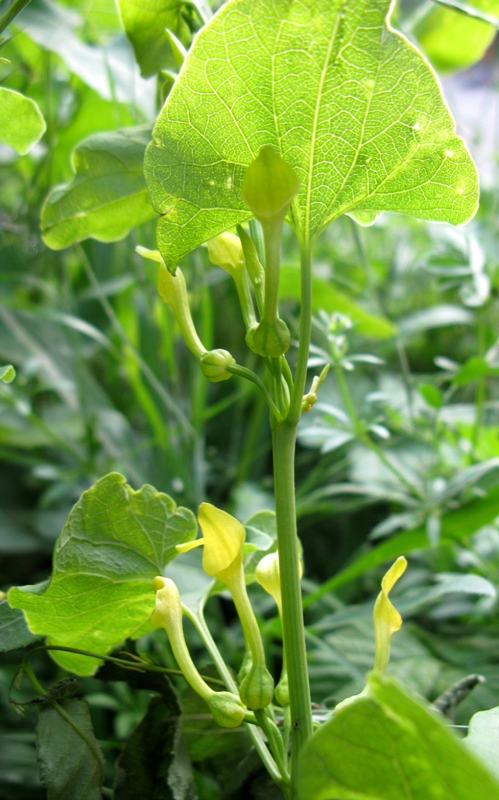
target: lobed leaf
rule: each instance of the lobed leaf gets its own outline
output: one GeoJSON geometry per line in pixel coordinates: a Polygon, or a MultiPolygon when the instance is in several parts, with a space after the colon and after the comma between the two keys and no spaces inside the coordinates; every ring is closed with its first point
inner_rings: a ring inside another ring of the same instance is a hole
{"type": "Polygon", "coordinates": [[[455,800],[475,800],[479,797],[499,800],[499,783],[466,748],[434,713],[392,681],[378,675],[371,675],[365,692],[340,704],[331,720],[324,724],[304,748],[300,755],[298,780],[299,800],[409,800],[440,800],[451,797],[455,800]]]}
{"type": "MultiPolygon", "coordinates": [[[[10,606],[24,610],[31,632],[48,636],[48,643],[85,649],[106,654],[127,637],[137,638],[147,630],[155,599],[152,581],[177,554],[175,545],[195,538],[197,526],[193,514],[185,508],[177,507],[171,498],[147,485],[136,491],[126,484],[124,477],[116,472],[101,479],[84,493],[73,509],[55,547],[51,580],[42,584],[11,589],[8,596],[10,606]]],[[[93,673],[98,665],[97,660],[74,654],[54,651],[53,658],[68,669],[82,675],[93,673]]]]}
{"type": "Polygon", "coordinates": [[[426,219],[463,223],[477,211],[477,171],[461,139],[456,136],[453,121],[431,68],[417,50],[388,24],[391,0],[230,0],[197,36],[179,77],[157,121],[144,162],[152,203],[161,216],[158,226],[158,245],[169,268],[174,270],[179,259],[197,245],[249,218],[250,212],[241,197],[241,184],[247,168],[264,145],[271,145],[298,173],[302,186],[291,207],[290,220],[299,236],[306,240],[315,238],[329,221],[347,212],[367,224],[381,211],[391,210],[426,219]]]}
{"type": "Polygon", "coordinates": [[[15,149],[21,155],[25,155],[40,140],[46,129],[46,124],[38,106],[33,100],[16,91],[0,86],[0,142],[4,143],[15,149]]]}
{"type": "Polygon", "coordinates": [[[143,161],[144,151],[149,138],[150,127],[146,125],[109,132],[94,134],[81,142],[73,151],[72,160],[75,176],[71,182],[57,187],[50,192],[42,208],[41,223],[43,239],[50,248],[58,250],[90,237],[106,242],[120,240],[133,228],[154,217],[154,210],[150,204],[143,174],[143,161]]]}

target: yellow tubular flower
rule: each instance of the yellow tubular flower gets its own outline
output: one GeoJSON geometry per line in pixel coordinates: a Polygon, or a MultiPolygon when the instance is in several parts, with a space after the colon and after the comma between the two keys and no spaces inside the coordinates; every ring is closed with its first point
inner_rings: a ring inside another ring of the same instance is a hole
{"type": "Polygon", "coordinates": [[[215,692],[203,679],[197,670],[191,657],[186,644],[183,632],[181,599],[177,586],[171,579],[159,576],[154,579],[153,585],[156,592],[156,605],[151,618],[154,625],[164,628],[168,636],[174,656],[184,676],[194,691],[206,701],[216,722],[223,727],[238,727],[242,722],[246,714],[246,709],[237,696],[229,692],[215,692]]]}
{"type": "Polygon", "coordinates": [[[387,596],[395,584],[403,574],[407,566],[407,560],[401,556],[395,562],[387,572],[381,582],[381,591],[377,598],[374,609],[375,653],[374,671],[384,674],[388,665],[390,654],[391,635],[402,627],[402,618],[387,596]]]}
{"type": "Polygon", "coordinates": [[[242,244],[239,237],[227,232],[217,236],[206,243],[210,260],[212,264],[219,266],[231,275],[235,283],[245,324],[248,329],[256,324],[256,320],[253,303],[250,292],[242,244]]]}
{"type": "Polygon", "coordinates": [[[247,650],[251,651],[251,663],[246,672],[240,688],[241,698],[248,707],[254,709],[263,708],[271,702],[273,694],[273,680],[265,666],[265,655],[259,627],[247,593],[243,565],[243,546],[245,539],[245,530],[242,524],[229,514],[208,503],[204,503],[199,507],[198,520],[203,533],[203,538],[176,547],[178,551],[184,552],[198,545],[204,545],[203,558],[203,568],[206,573],[220,580],[227,585],[231,593],[243,630],[247,650]]]}

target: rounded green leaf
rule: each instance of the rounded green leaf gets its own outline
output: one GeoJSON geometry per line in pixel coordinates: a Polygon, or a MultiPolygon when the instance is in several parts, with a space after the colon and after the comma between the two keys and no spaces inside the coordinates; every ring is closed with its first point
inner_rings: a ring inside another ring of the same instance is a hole
{"type": "MultiPolygon", "coordinates": [[[[143,633],[154,608],[155,598],[152,581],[177,554],[176,545],[194,538],[197,528],[195,518],[189,510],[176,506],[171,498],[147,485],[136,491],[126,484],[124,476],[111,472],[84,493],[73,509],[57,541],[54,552],[52,575],[50,581],[37,585],[11,589],[7,598],[12,608],[23,608],[31,631],[48,637],[48,643],[85,649],[106,654],[127,637],[137,638],[143,633]]],[[[77,674],[92,674],[99,665],[98,660],[61,652],[53,652],[55,660],[77,674]]]]}
{"type": "MultiPolygon", "coordinates": [[[[496,35],[496,28],[487,22],[475,19],[460,11],[435,5],[422,18],[412,31],[426,54],[437,69],[447,72],[465,69],[481,59],[496,35]]],[[[493,15],[499,15],[499,0],[472,0],[469,6],[493,15]]]]}
{"type": "Polygon", "coordinates": [[[0,87],[0,141],[14,148],[20,155],[24,155],[40,140],[46,129],[46,124],[38,106],[34,101],[18,92],[4,87],[0,87]]]}

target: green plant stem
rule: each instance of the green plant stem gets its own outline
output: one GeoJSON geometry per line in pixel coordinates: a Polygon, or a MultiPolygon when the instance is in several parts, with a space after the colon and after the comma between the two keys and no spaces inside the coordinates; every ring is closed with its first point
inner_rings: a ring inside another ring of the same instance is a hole
{"type": "Polygon", "coordinates": [[[283,642],[288,674],[292,727],[292,777],[296,769],[298,751],[312,734],[311,702],[306,653],[299,567],[299,553],[296,522],[294,466],[296,435],[296,427],[286,422],[274,426],[272,433],[277,531],[283,614],[283,642]]]}
{"type": "Polygon", "coordinates": [[[281,413],[269,393],[267,389],[259,377],[255,373],[243,366],[234,364],[226,366],[227,371],[233,374],[243,378],[255,384],[260,390],[268,405],[271,412],[276,419],[281,419],[281,413]]]}
{"type": "MultiPolygon", "coordinates": [[[[22,668],[26,671],[25,666],[34,654],[39,651],[60,651],[78,654],[115,664],[125,669],[141,672],[151,672],[162,673],[168,676],[175,675],[180,677],[184,677],[182,671],[163,667],[150,663],[138,658],[121,659],[80,649],[63,646],[51,645],[40,645],[30,650],[23,659],[22,668]]],[[[210,676],[200,675],[207,682],[225,686],[225,683],[210,676]]]]}
{"type": "MultiPolygon", "coordinates": [[[[192,613],[186,606],[183,606],[184,613],[192,622],[201,638],[227,689],[238,696],[238,687],[229,670],[215,642],[207,625],[201,610],[196,614],[192,613]]],[[[245,726],[254,746],[269,774],[276,784],[282,789],[285,794],[287,788],[284,780],[275,761],[262,739],[258,731],[253,725],[245,723],[245,726]]]]}
{"type": "Polygon", "coordinates": [[[282,737],[273,719],[267,715],[266,710],[255,710],[255,716],[258,723],[266,735],[271,749],[281,774],[286,782],[290,784],[290,778],[287,765],[287,756],[282,737]]]}
{"type": "Polygon", "coordinates": [[[297,535],[294,467],[297,427],[300,417],[307,372],[311,332],[312,306],[311,271],[311,251],[309,242],[301,244],[301,302],[300,335],[294,383],[287,419],[279,424],[274,421],[272,433],[274,482],[279,560],[281,581],[283,642],[288,674],[292,737],[291,786],[292,796],[296,789],[296,779],[299,751],[312,734],[311,701],[306,652],[299,563],[299,552],[297,535]]]}
{"type": "MultiPolygon", "coordinates": [[[[483,418],[486,393],[486,376],[482,375],[478,380],[475,401],[475,414],[471,442],[471,459],[476,458],[476,454],[483,418]]],[[[486,351],[484,309],[480,308],[478,312],[478,344],[477,349],[479,358],[483,359],[486,351]]]]}
{"type": "Polygon", "coordinates": [[[337,364],[334,367],[338,385],[341,394],[353,426],[358,437],[378,458],[397,479],[417,498],[422,499],[423,495],[416,485],[406,477],[383,451],[370,437],[366,432],[362,430],[362,426],[358,416],[344,376],[344,372],[341,365],[337,364]]]}
{"type": "Polygon", "coordinates": [[[311,334],[312,314],[311,248],[309,243],[300,243],[301,261],[301,309],[298,351],[293,390],[291,397],[287,421],[291,425],[297,427],[301,414],[301,410],[307,374],[311,334]]]}
{"type": "Polygon", "coordinates": [[[30,0],[14,0],[10,6],[0,18],[0,33],[2,33],[21,11],[29,4],[30,0]]]}
{"type": "Polygon", "coordinates": [[[279,282],[280,250],[282,227],[284,218],[280,222],[276,221],[269,223],[261,223],[264,236],[265,250],[265,284],[264,305],[262,319],[268,322],[272,322],[278,319],[279,282]]]}

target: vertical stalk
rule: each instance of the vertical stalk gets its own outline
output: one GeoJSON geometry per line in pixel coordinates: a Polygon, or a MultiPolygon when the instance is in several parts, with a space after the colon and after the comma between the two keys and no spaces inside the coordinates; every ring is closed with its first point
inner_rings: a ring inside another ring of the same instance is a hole
{"type": "Polygon", "coordinates": [[[289,681],[292,747],[291,778],[294,786],[299,751],[312,733],[311,697],[308,676],[299,567],[299,553],[297,533],[295,491],[295,454],[296,436],[307,372],[311,327],[311,247],[307,244],[301,247],[302,264],[301,277],[302,283],[300,337],[294,385],[287,419],[279,424],[273,419],[272,440],[277,529],[282,601],[283,642],[289,681]]]}
{"type": "Polygon", "coordinates": [[[296,521],[294,466],[296,427],[284,422],[274,427],[272,434],[274,469],[274,485],[276,508],[277,530],[283,613],[282,621],[284,650],[288,673],[292,727],[292,776],[296,769],[297,755],[301,747],[312,733],[311,703],[306,653],[299,567],[299,554],[296,521]]]}

